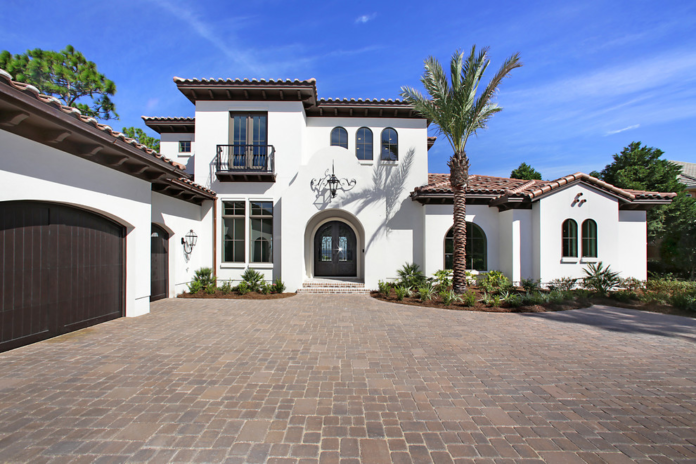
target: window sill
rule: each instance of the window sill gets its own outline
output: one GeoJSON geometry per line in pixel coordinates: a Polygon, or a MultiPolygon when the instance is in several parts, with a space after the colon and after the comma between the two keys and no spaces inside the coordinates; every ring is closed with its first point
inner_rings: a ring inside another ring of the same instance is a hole
{"type": "Polygon", "coordinates": [[[178,155],[178,157],[189,157],[193,156],[193,153],[191,152],[179,152],[178,155]]]}
{"type": "Polygon", "coordinates": [[[252,269],[272,269],[274,268],[274,264],[272,263],[249,263],[248,267],[252,269]]]}
{"type": "Polygon", "coordinates": [[[579,258],[573,257],[565,257],[561,258],[561,263],[575,264],[576,263],[579,261],[579,258]]]}
{"type": "Polygon", "coordinates": [[[582,263],[595,263],[599,261],[599,259],[595,257],[584,257],[580,259],[581,264],[582,263]]]}
{"type": "Polygon", "coordinates": [[[380,164],[391,165],[398,165],[398,160],[380,160],[380,164]]]}
{"type": "Polygon", "coordinates": [[[220,263],[220,268],[223,269],[244,269],[248,266],[244,263],[228,263],[222,262],[224,263],[220,263]]]}
{"type": "Polygon", "coordinates": [[[372,160],[358,160],[361,165],[366,165],[370,166],[374,164],[374,161],[372,160]]]}

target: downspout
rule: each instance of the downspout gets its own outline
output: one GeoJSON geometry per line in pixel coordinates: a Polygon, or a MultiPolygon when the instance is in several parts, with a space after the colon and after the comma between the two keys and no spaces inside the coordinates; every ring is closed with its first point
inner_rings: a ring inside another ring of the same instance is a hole
{"type": "Polygon", "coordinates": [[[217,197],[213,202],[213,235],[212,233],[213,241],[213,276],[217,278],[217,197]]]}

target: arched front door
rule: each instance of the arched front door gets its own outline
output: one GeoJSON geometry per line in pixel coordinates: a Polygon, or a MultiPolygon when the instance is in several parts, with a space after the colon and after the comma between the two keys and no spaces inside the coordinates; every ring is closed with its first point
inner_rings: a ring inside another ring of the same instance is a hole
{"type": "Polygon", "coordinates": [[[344,223],[339,221],[332,221],[322,225],[316,233],[314,240],[314,276],[334,276],[355,277],[357,274],[357,262],[356,237],[351,227],[344,223]]]}
{"type": "Polygon", "coordinates": [[[168,243],[169,235],[166,230],[156,224],[152,224],[151,237],[151,293],[150,300],[154,301],[168,297],[168,243]]]}

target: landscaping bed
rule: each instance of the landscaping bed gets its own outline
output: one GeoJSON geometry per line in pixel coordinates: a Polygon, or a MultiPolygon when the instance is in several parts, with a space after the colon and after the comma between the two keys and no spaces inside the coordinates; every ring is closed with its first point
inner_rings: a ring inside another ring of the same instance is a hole
{"type": "Polygon", "coordinates": [[[200,291],[194,294],[193,293],[185,292],[179,295],[178,298],[193,298],[216,299],[241,299],[264,300],[280,299],[295,296],[297,293],[274,293],[266,294],[255,292],[247,293],[243,295],[236,292],[226,293],[218,289],[213,293],[211,294],[204,291],[200,291]]]}
{"type": "Polygon", "coordinates": [[[272,283],[265,281],[262,274],[252,269],[247,269],[242,275],[242,281],[235,286],[229,281],[218,282],[217,277],[213,275],[212,268],[202,268],[195,271],[193,281],[188,286],[188,292],[181,293],[177,297],[182,298],[225,299],[241,299],[266,300],[287,298],[295,295],[295,293],[285,293],[285,285],[280,278],[272,283]]]}

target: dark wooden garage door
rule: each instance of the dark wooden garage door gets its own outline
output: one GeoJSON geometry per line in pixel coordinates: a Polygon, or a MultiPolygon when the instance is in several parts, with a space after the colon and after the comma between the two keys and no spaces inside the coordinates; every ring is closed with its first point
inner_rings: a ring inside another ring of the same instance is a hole
{"type": "Polygon", "coordinates": [[[0,352],[123,316],[124,310],[124,267],[125,235],[123,227],[99,215],[83,210],[62,205],[34,202],[0,202],[0,352]]]}

